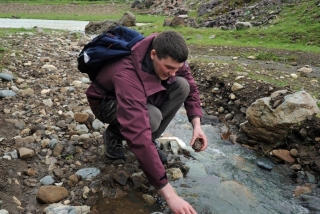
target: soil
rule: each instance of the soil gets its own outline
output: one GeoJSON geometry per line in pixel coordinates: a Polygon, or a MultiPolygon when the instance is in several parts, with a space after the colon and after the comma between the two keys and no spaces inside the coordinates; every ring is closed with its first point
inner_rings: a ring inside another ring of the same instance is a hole
{"type": "MultiPolygon", "coordinates": [[[[194,76],[198,84],[206,117],[210,118],[213,114],[220,118],[220,122],[225,124],[229,129],[229,134],[242,135],[239,132],[239,124],[246,121],[245,110],[255,101],[260,98],[268,96],[276,90],[287,89],[289,94],[297,90],[297,85],[312,94],[318,94],[315,98],[319,100],[319,73],[319,54],[291,51],[259,48],[231,47],[226,46],[220,47],[215,46],[209,47],[190,45],[190,65],[194,76]],[[281,82],[281,77],[289,79],[288,75],[292,73],[297,73],[298,68],[307,65],[311,66],[314,71],[312,77],[300,77],[292,81],[288,81],[288,84],[280,87],[273,84],[258,80],[273,77],[281,82]],[[246,86],[244,89],[234,92],[239,102],[234,105],[227,105],[230,100],[231,87],[234,82],[234,78],[240,75],[240,72],[254,73],[256,77],[246,78],[243,80],[246,86]],[[257,52],[270,52],[277,56],[295,56],[293,61],[284,60],[279,62],[252,60],[247,59],[242,53],[252,53],[252,55],[257,52]],[[225,120],[225,116],[230,113],[234,114],[232,120],[225,120]],[[317,79],[318,81],[315,85],[310,84],[310,79],[317,79]],[[224,107],[224,111],[217,114],[219,107],[224,107]],[[214,88],[219,88],[219,92],[215,92],[214,88]],[[232,58],[237,56],[237,60],[232,58]],[[214,63],[214,66],[208,62],[214,63]]],[[[35,195],[38,188],[27,188],[17,184],[21,178],[27,176],[18,174],[18,172],[22,172],[31,167],[36,169],[38,173],[37,178],[41,178],[47,174],[47,166],[40,163],[38,159],[35,157],[26,161],[24,160],[16,159],[9,161],[0,161],[0,196],[3,206],[0,205],[1,208],[13,211],[9,213],[20,213],[15,209],[10,208],[12,201],[12,196],[16,196],[23,203],[31,204],[28,210],[38,210],[41,214],[41,210],[48,205],[42,205],[36,202],[35,195]]],[[[299,152],[300,163],[305,170],[309,171],[318,176],[320,172],[320,118],[316,116],[312,116],[302,123],[292,128],[292,132],[287,138],[287,142],[283,144],[272,145],[272,148],[280,148],[287,149],[296,148],[299,152]],[[307,131],[307,136],[301,136],[300,130],[303,128],[307,131]]],[[[4,151],[15,147],[15,143],[13,137],[19,135],[21,129],[17,128],[28,124],[9,123],[4,120],[6,116],[3,112],[2,106],[0,106],[0,148],[4,151]]],[[[271,149],[266,145],[252,146],[243,142],[239,142],[246,148],[256,150],[261,156],[271,149]]],[[[110,191],[114,190],[112,194],[122,194],[116,191],[115,183],[108,181],[108,176],[104,176],[100,181],[107,183],[110,191]]],[[[101,166],[105,165],[104,161],[99,161],[97,167],[103,168],[104,172],[111,174],[112,170],[101,166]]],[[[95,203],[85,202],[80,196],[74,205],[82,205],[86,203],[93,206],[95,203]]],[[[283,164],[280,160],[272,159],[276,162],[283,164]]],[[[91,144],[100,144],[103,142],[94,142],[91,144]]],[[[83,190],[78,189],[79,193],[83,190]]]]}

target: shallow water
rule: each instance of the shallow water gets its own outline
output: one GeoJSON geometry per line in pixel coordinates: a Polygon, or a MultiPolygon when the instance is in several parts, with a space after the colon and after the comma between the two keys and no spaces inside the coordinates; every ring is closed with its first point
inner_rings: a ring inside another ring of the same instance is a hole
{"type": "MultiPolygon", "coordinates": [[[[312,211],[302,206],[301,202],[293,197],[293,191],[296,187],[285,172],[287,171],[278,164],[271,171],[262,169],[257,166],[256,161],[257,157],[255,152],[221,139],[220,134],[222,131],[219,126],[203,125],[202,127],[208,138],[209,145],[205,152],[195,153],[189,145],[192,132],[192,128],[185,115],[185,110],[181,109],[174,119],[169,125],[165,133],[169,133],[179,138],[188,145],[184,148],[191,152],[193,160],[184,159],[190,168],[189,172],[185,178],[171,182],[179,195],[192,204],[198,213],[207,214],[236,214],[240,213],[251,214],[295,214],[316,213],[320,210],[312,211]]],[[[170,213],[163,205],[160,200],[152,207],[147,207],[141,199],[142,194],[131,190],[129,194],[120,199],[114,200],[107,200],[108,204],[100,200],[100,206],[113,207],[121,213],[150,213],[158,211],[164,213],[170,213]]],[[[317,199],[312,206],[319,207],[317,199]]],[[[108,213],[117,213],[110,210],[108,213]]]]}
{"type": "MultiPolygon", "coordinates": [[[[208,138],[209,145],[205,152],[195,153],[189,145],[187,148],[195,159],[186,163],[190,166],[190,170],[185,179],[171,182],[179,194],[193,205],[198,213],[222,213],[226,214],[245,213],[259,213],[263,214],[278,213],[299,214],[311,212],[300,205],[294,200],[293,193],[295,186],[285,173],[285,169],[278,165],[270,171],[259,168],[256,164],[257,157],[254,151],[249,150],[237,145],[233,145],[231,142],[222,140],[220,136],[221,130],[218,126],[202,125],[203,128],[208,138]]],[[[191,126],[187,121],[183,108],[169,126],[167,130],[172,134],[180,138],[188,145],[191,138],[192,130],[191,126]]]]}

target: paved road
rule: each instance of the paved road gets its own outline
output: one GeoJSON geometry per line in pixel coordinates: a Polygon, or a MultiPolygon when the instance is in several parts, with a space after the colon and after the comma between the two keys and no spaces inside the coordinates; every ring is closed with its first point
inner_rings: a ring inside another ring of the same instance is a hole
{"type": "Polygon", "coordinates": [[[56,29],[64,30],[77,31],[84,32],[85,28],[85,27],[89,22],[90,21],[85,21],[55,20],[48,20],[28,19],[18,19],[0,18],[0,28],[24,28],[28,29],[36,27],[35,26],[43,28],[56,29]]]}

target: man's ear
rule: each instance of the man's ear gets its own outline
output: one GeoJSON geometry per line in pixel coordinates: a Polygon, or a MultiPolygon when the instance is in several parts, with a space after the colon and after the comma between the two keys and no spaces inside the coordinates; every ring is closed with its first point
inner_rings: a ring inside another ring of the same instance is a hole
{"type": "Polygon", "coordinates": [[[154,49],[152,49],[150,53],[150,56],[152,60],[154,60],[156,56],[156,50],[154,49]]]}

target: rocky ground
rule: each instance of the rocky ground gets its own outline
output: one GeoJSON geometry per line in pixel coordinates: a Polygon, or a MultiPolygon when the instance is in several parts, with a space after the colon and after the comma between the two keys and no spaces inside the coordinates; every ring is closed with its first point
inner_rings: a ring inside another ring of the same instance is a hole
{"type": "MultiPolygon", "coordinates": [[[[89,81],[76,69],[76,55],[87,40],[74,33],[45,33],[40,28],[36,34],[22,33],[8,36],[1,38],[1,42],[5,48],[1,61],[3,73],[10,74],[0,82],[2,90],[12,90],[17,95],[2,98],[0,108],[0,147],[1,167],[0,198],[2,202],[1,208],[6,209],[11,213],[27,212],[25,213],[41,213],[43,208],[47,206],[38,202],[50,203],[64,199],[63,203],[75,206],[87,205],[97,209],[98,189],[103,188],[103,195],[117,198],[123,195],[129,188],[136,187],[141,193],[147,193],[155,199],[155,194],[149,190],[148,183],[141,174],[134,157],[131,152],[127,150],[127,161],[116,163],[108,161],[103,155],[103,148],[101,134],[105,126],[95,120],[89,109],[84,93],[89,81]],[[92,181],[81,178],[75,173],[78,169],[95,166],[103,172],[92,181]],[[47,182],[62,183],[63,189],[52,190],[40,188],[45,176],[51,176],[47,182]],[[52,198],[43,197],[48,190],[52,198]],[[4,80],[11,76],[12,80],[4,80]],[[60,199],[59,194],[65,196],[60,199]]],[[[239,134],[239,124],[245,121],[245,111],[256,99],[267,96],[273,91],[288,87],[278,87],[252,78],[248,76],[253,70],[262,76],[270,76],[276,79],[293,79],[289,72],[294,72],[307,63],[299,62],[297,66],[285,66],[287,71],[281,71],[283,64],[271,62],[263,62],[241,58],[217,56],[214,50],[220,47],[211,47],[207,49],[191,48],[191,67],[195,78],[198,83],[204,109],[208,118],[212,116],[217,116],[230,128],[228,133],[222,133],[222,137],[239,134]],[[235,77],[244,75],[242,83],[246,88],[232,93],[231,88],[235,77]],[[236,97],[230,104],[230,93],[236,97]],[[200,56],[208,59],[199,61],[200,56]]],[[[298,149],[300,156],[300,166],[317,175],[319,171],[319,118],[313,117],[299,125],[306,127],[312,141],[303,141],[297,146],[290,141],[280,148],[288,149],[293,148],[298,149]]],[[[315,78],[299,77],[293,80],[317,92],[319,86],[317,82],[311,84],[315,78]]],[[[178,168],[187,173],[179,161],[171,164],[166,168],[178,168]]],[[[263,147],[248,145],[244,147],[262,152],[263,147]]],[[[281,160],[273,158],[276,163],[284,164],[281,160]]],[[[304,180],[297,176],[296,181],[300,183],[304,180]]],[[[314,67],[314,75],[318,72],[318,68],[314,67]]],[[[181,152],[188,158],[188,153],[181,152]]],[[[142,207],[142,213],[147,211],[142,207]]]]}
{"type": "MultiPolygon", "coordinates": [[[[42,208],[49,206],[38,202],[50,203],[62,200],[64,204],[83,207],[78,209],[88,209],[84,205],[90,206],[94,213],[103,212],[99,203],[104,203],[99,195],[103,195],[112,198],[119,198],[133,188],[137,189],[137,199],[145,193],[145,203],[150,203],[158,197],[149,187],[131,152],[126,150],[127,162],[111,162],[104,157],[101,135],[104,125],[95,120],[90,111],[84,93],[89,81],[76,69],[76,56],[88,39],[73,33],[43,32],[40,28],[36,34],[23,33],[1,37],[0,42],[4,49],[0,50],[2,73],[6,73],[0,83],[0,90],[12,90],[16,95],[7,97],[2,91],[0,102],[0,209],[5,209],[12,213],[42,213],[42,208]],[[82,179],[75,173],[80,169],[94,166],[102,171],[100,175],[91,180],[82,179]],[[42,183],[53,183],[63,183],[60,189],[40,188],[42,183]]],[[[217,115],[230,131],[221,135],[226,139],[231,135],[239,135],[239,124],[245,121],[245,111],[256,99],[268,96],[273,92],[280,89],[287,89],[289,93],[299,88],[304,89],[319,99],[319,67],[318,60],[320,56],[316,54],[275,50],[265,50],[279,56],[295,56],[296,61],[270,62],[254,60],[256,49],[248,48],[210,47],[190,46],[190,64],[194,76],[199,86],[204,110],[208,119],[217,115]],[[246,87],[232,92],[231,87],[237,77],[242,77],[237,81],[246,87]],[[308,74],[298,70],[304,67],[312,68],[312,72],[308,74]],[[240,53],[253,53],[249,60],[240,53]],[[269,82],[285,83],[281,88],[269,82]]],[[[292,128],[292,134],[288,136],[286,144],[274,146],[274,148],[290,149],[295,148],[299,153],[297,163],[303,169],[311,173],[319,182],[320,164],[320,118],[311,116],[308,120],[292,128]],[[307,133],[302,136],[300,132],[303,127],[307,133]]],[[[267,148],[260,144],[255,146],[245,141],[235,142],[264,155],[267,148]]],[[[179,168],[184,173],[188,172],[178,160],[169,164],[167,168],[179,168]]],[[[292,177],[300,186],[308,181],[297,173],[292,173],[292,177]]],[[[118,213],[124,213],[122,209],[127,211],[131,205],[114,206],[118,213]]],[[[148,213],[145,206],[131,208],[142,213],[148,213]]],[[[275,163],[286,164],[282,161],[270,156],[275,163]]],[[[189,157],[187,152],[180,151],[185,157],[189,157]]],[[[317,184],[311,184],[312,188],[317,188],[317,184]]],[[[108,203],[112,205],[114,199],[110,199],[108,203]]]]}

